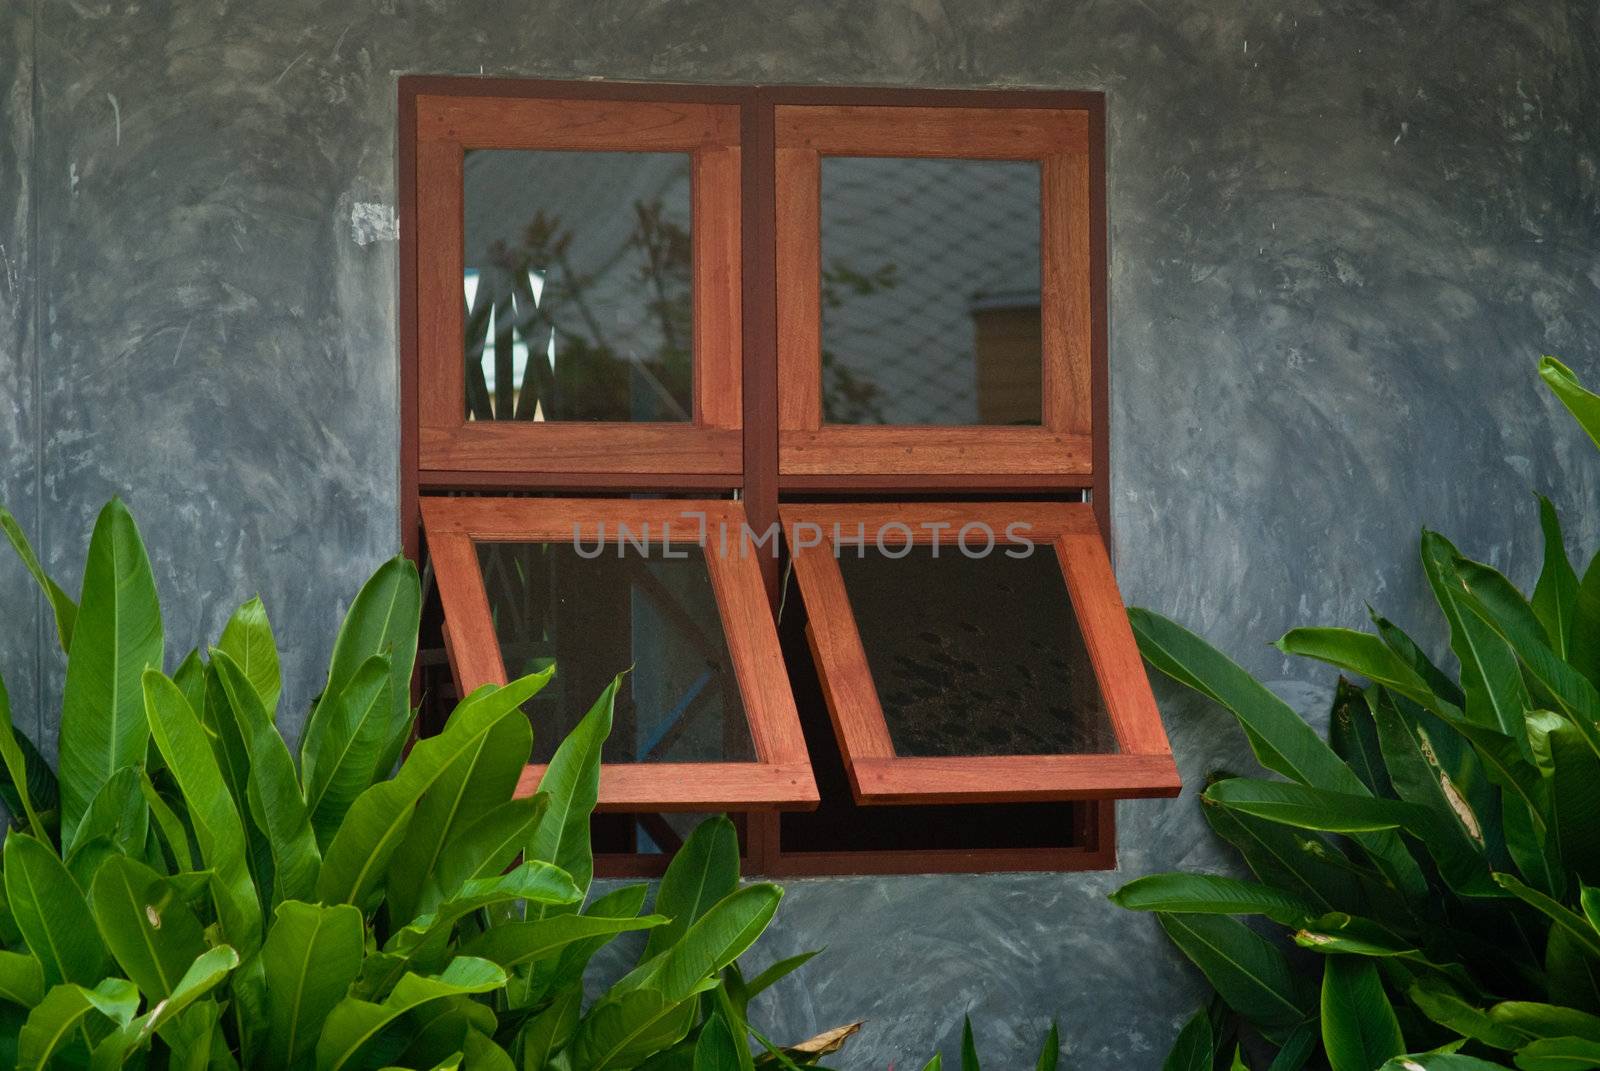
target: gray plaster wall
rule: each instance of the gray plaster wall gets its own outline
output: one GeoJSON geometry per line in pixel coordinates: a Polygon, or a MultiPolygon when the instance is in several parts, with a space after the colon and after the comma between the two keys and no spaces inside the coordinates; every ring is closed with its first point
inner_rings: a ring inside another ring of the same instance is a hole
{"type": "MultiPolygon", "coordinates": [[[[0,496],[36,537],[49,566],[71,588],[95,510],[114,492],[130,500],[151,546],[174,646],[212,636],[233,605],[259,589],[284,641],[290,731],[310,698],[344,603],[368,570],[396,549],[395,75],[410,72],[714,81],[1089,88],[1109,94],[1114,511],[1120,579],[1130,600],[1162,609],[1203,632],[1314,714],[1329,675],[1279,658],[1265,643],[1297,623],[1361,624],[1367,600],[1437,643],[1413,551],[1424,522],[1527,582],[1538,550],[1534,489],[1563,506],[1575,548],[1600,540],[1600,463],[1533,380],[1535,356],[1551,350],[1600,380],[1600,32],[1593,3],[1352,0],[1077,2],[622,0],[0,0],[0,496]]],[[[1120,874],[867,879],[793,882],[767,954],[828,945],[826,954],[766,1003],[774,1033],[788,1039],[859,1016],[871,1020],[842,1067],[916,1067],[935,1046],[951,1054],[963,1012],[972,1013],[991,1067],[1023,1066],[1051,1016],[1060,1016],[1074,1068],[1152,1068],[1201,992],[1146,918],[1119,914],[1102,897],[1124,878],[1156,868],[1227,865],[1198,820],[1193,791],[1212,768],[1245,764],[1226,718],[1163,688],[1163,708],[1189,789],[1181,800],[1122,808],[1120,874]]],[[[0,565],[0,663],[22,723],[49,739],[62,676],[49,625],[15,564],[0,565]]]]}

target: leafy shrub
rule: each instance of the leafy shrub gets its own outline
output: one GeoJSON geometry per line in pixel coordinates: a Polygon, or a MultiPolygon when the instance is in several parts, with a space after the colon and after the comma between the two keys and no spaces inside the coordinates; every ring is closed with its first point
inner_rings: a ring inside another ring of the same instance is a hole
{"type": "MultiPolygon", "coordinates": [[[[1269,1049],[1274,1071],[1323,1062],[1336,1071],[1494,1068],[1511,1061],[1527,1071],[1600,1065],[1600,557],[1579,576],[1568,560],[1555,510],[1543,500],[1544,567],[1530,598],[1490,566],[1469,560],[1438,533],[1422,534],[1421,563],[1444,617],[1460,671],[1450,677],[1393,623],[1374,613],[1372,633],[1336,628],[1295,628],[1277,643],[1282,651],[1331,663],[1367,682],[1338,682],[1327,742],[1246,671],[1181,627],[1148,610],[1131,612],[1142,650],[1151,665],[1220,704],[1237,718],[1259,763],[1287,780],[1220,777],[1202,795],[1211,828],[1240,851],[1256,881],[1178,872],[1131,881],[1112,897],[1122,907],[1155,912],[1170,938],[1210,981],[1226,1007],[1198,1013],[1184,1029],[1166,1067],[1208,1071],[1229,1056],[1242,1068],[1245,1057],[1229,1045],[1242,1024],[1246,1045],[1269,1049]],[[1291,954],[1235,916],[1258,916],[1285,929],[1304,954],[1291,954]]],[[[1561,363],[1546,357],[1539,372],[1592,438],[1600,444],[1600,402],[1561,363]]]]}
{"type": "MultiPolygon", "coordinates": [[[[28,737],[13,732],[10,706],[0,683],[0,790],[17,824],[4,839],[0,910],[0,1062],[25,1067],[464,1068],[585,1071],[619,1068],[750,1068],[748,999],[805,960],[796,956],[746,983],[734,962],[773,918],[782,891],[769,884],[739,885],[737,836],[726,818],[701,824],[677,855],[646,913],[647,885],[624,886],[586,903],[594,870],[588,828],[617,685],[614,681],[556,753],[535,796],[512,798],[533,739],[521,705],[548,681],[549,671],[465,696],[439,734],[404,750],[415,721],[409,697],[422,595],[415,567],[400,557],[381,566],[354,600],[335,643],[326,686],[308,718],[297,764],[274,724],[282,685],[275,641],[259,600],[240,606],[210,651],[189,653],[170,675],[152,570],[131,515],[115,500],[98,517],[77,603],[45,575],[13,518],[0,510],[0,524],[50,602],[67,666],[60,730],[59,782],[28,737]],[[624,931],[649,931],[636,967],[587,1003],[584,980],[595,952],[624,931]]],[[[813,1061],[825,1045],[769,1057],[790,1064],[813,1061]]]]}

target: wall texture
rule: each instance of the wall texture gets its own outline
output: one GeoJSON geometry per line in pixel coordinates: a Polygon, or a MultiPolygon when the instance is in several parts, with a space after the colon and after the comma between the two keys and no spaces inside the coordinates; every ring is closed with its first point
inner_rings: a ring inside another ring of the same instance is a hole
{"type": "MultiPolygon", "coordinates": [[[[1413,550],[1424,521],[1527,581],[1537,552],[1533,489],[1551,493],[1567,514],[1574,547],[1600,539],[1600,462],[1533,382],[1534,357],[1551,350],[1600,379],[1600,30],[1592,3],[1341,0],[1106,2],[896,0],[797,4],[775,0],[277,0],[13,0],[0,6],[0,489],[70,588],[96,508],[114,492],[131,501],[153,551],[171,635],[185,646],[213,633],[234,604],[260,589],[287,648],[288,711],[304,710],[348,594],[396,544],[395,75],[408,72],[719,81],[1103,88],[1109,95],[1115,517],[1121,581],[1131,601],[1159,607],[1202,631],[1313,712],[1329,675],[1281,660],[1264,643],[1296,623],[1361,623],[1367,601],[1436,640],[1413,550]]],[[[916,878],[795,883],[769,953],[827,944],[828,952],[767,1004],[784,1038],[862,1015],[872,1020],[844,1067],[916,1066],[934,1044],[952,1050],[962,1012],[972,1012],[993,1067],[1022,1065],[1051,1015],[1061,1017],[1075,1068],[1152,1068],[1201,993],[1146,918],[1119,915],[1102,896],[1129,874],[1178,865],[1226,865],[1198,820],[1192,790],[1176,802],[1123,807],[1121,875],[916,878]]],[[[0,663],[23,724],[49,737],[61,674],[52,634],[18,567],[0,565],[0,663]]],[[[1223,717],[1164,689],[1166,720],[1192,786],[1218,765],[1243,765],[1241,745],[1223,717]]]]}

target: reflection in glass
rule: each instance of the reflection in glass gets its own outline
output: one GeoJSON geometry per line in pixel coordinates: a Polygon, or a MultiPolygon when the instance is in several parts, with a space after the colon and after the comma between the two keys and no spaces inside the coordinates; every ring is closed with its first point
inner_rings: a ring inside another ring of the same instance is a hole
{"type": "Polygon", "coordinates": [[[563,543],[539,544],[479,544],[478,553],[502,657],[511,680],[554,664],[557,672],[549,685],[524,706],[534,723],[534,763],[545,763],[616,674],[631,667],[617,695],[613,729],[602,754],[607,763],[753,761],[754,751],[703,552],[699,547],[674,545],[668,558],[659,544],[642,550],[634,544],[608,545],[594,558],[597,548],[563,543]]]}
{"type": "Polygon", "coordinates": [[[999,547],[983,558],[970,558],[948,542],[936,549],[928,545],[842,553],[840,568],[896,754],[904,757],[1028,755],[1116,752],[1116,743],[1057,557],[1048,545],[1036,544],[1025,558],[1021,547],[999,547]]]}
{"type": "Polygon", "coordinates": [[[1038,162],[889,158],[824,157],[821,172],[822,393],[824,422],[841,424],[1034,425],[1041,423],[1040,170],[1038,162]]]}
{"type": "Polygon", "coordinates": [[[689,421],[692,417],[692,334],[689,158],[687,154],[508,150],[467,150],[464,159],[464,234],[465,361],[467,416],[472,420],[597,421],[689,421]]]}

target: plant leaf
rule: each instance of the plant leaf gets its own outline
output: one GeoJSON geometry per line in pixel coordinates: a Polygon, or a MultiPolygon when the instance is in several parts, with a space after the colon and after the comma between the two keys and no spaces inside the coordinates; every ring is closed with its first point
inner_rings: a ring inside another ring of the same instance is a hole
{"type": "Polygon", "coordinates": [[[156,744],[182,790],[201,855],[212,876],[212,886],[224,934],[235,947],[252,951],[259,947],[262,927],[261,906],[247,865],[248,849],[244,828],[203,727],[178,687],[157,670],[148,670],[143,678],[150,729],[156,744]]]}
{"type": "Polygon", "coordinates": [[[337,1071],[351,1064],[366,1045],[386,1026],[405,1014],[436,1000],[458,995],[490,992],[504,986],[507,977],[499,967],[486,961],[467,957],[458,957],[438,976],[404,975],[381,1005],[348,997],[338,1003],[329,1013],[316,1046],[316,1065],[319,1071],[337,1071]]]}
{"type": "Polygon", "coordinates": [[[99,868],[90,891],[90,903],[100,933],[117,964],[151,1001],[166,999],[206,945],[200,922],[168,881],[136,860],[122,855],[113,855],[99,868]]]}
{"type": "Polygon", "coordinates": [[[1164,930],[1184,954],[1200,969],[1228,1006],[1258,1026],[1269,1029],[1293,1027],[1310,1016],[1314,999],[1303,977],[1293,970],[1282,951],[1240,922],[1227,916],[1156,914],[1164,930]]]}
{"type": "Polygon", "coordinates": [[[82,595],[67,666],[59,739],[63,849],[70,849],[79,822],[95,793],[117,770],[143,761],[149,736],[140,679],[146,668],[162,666],[164,643],[159,602],[149,561],[133,519],[121,501],[114,498],[101,512],[93,531],[85,567],[82,595]]]}
{"type": "Polygon", "coordinates": [[[267,709],[242,668],[225,650],[213,649],[211,659],[228,704],[251,757],[246,799],[254,821],[268,842],[273,862],[273,903],[312,898],[322,860],[301,793],[290,752],[271,721],[267,709]]]}
{"type": "Polygon", "coordinates": [[[1144,876],[1129,883],[1109,895],[1112,902],[1128,910],[1235,915],[1264,915],[1285,926],[1296,927],[1319,912],[1300,896],[1265,885],[1221,876],[1177,872],[1144,876]]]}
{"type": "Polygon", "coordinates": [[[48,841],[49,835],[36,812],[29,786],[27,765],[14,728],[9,696],[2,677],[0,677],[0,758],[13,789],[16,793],[30,830],[34,836],[42,841],[48,841]]]}
{"type": "Polygon", "coordinates": [[[392,710],[390,656],[377,654],[365,661],[333,701],[318,705],[315,726],[308,726],[302,754],[306,804],[319,846],[325,851],[353,802],[379,776],[378,759],[387,736],[392,710]]]}
{"type": "Polygon", "coordinates": [[[459,756],[470,753],[493,727],[505,717],[522,717],[520,706],[548,682],[548,671],[517,680],[502,688],[482,687],[460,702],[440,734],[418,742],[394,778],[371,786],[356,800],[327,849],[318,880],[318,899],[325,903],[352,903],[361,908],[381,881],[413,815],[418,800],[459,756]]]}
{"type": "Polygon", "coordinates": [[[484,812],[464,828],[444,847],[419,907],[422,912],[434,911],[442,900],[456,895],[466,882],[500,873],[520,854],[549,803],[547,795],[537,794],[509,800],[484,812]]]}
{"type": "Polygon", "coordinates": [[[91,1016],[102,1016],[118,1025],[126,1024],[137,1010],[139,995],[133,983],[122,978],[105,978],[91,990],[72,983],[53,986],[29,1014],[18,1039],[19,1069],[45,1069],[57,1051],[72,1038],[82,1023],[91,1016]]]}
{"type": "Polygon", "coordinates": [[[58,584],[45,573],[30,543],[13,514],[0,507],[0,526],[27,571],[34,579],[53,611],[59,644],[63,652],[69,652],[78,609],[77,605],[58,584]]]}
{"type": "Polygon", "coordinates": [[[259,698],[269,720],[274,720],[281,692],[281,674],[278,652],[268,616],[258,595],[242,604],[233,614],[225,626],[216,647],[227,654],[242,672],[259,698]]]}
{"type": "Polygon", "coordinates": [[[697,826],[671,861],[660,883],[652,911],[672,921],[650,932],[641,960],[648,960],[677,942],[704,913],[736,889],[739,877],[739,848],[736,828],[725,816],[718,816],[704,821],[697,826]]]}
{"type": "Polygon", "coordinates": [[[1540,376],[1555,395],[1569,410],[1583,429],[1596,444],[1600,446],[1600,396],[1585,389],[1570,368],[1553,356],[1544,356],[1539,363],[1538,370],[1540,376]]]}
{"type": "Polygon", "coordinates": [[[1550,645],[1558,657],[1569,659],[1579,584],[1579,580],[1568,558],[1558,515],[1549,499],[1540,494],[1540,519],[1544,542],[1544,563],[1531,600],[1534,612],[1543,626],[1550,645]]]}
{"type": "Polygon", "coordinates": [[[1201,1008],[1186,1021],[1162,1066],[1162,1071],[1212,1071],[1215,1053],[1215,1040],[1208,1010],[1201,1008]]]}
{"type": "Polygon", "coordinates": [[[575,942],[599,936],[610,936],[624,932],[647,929],[664,924],[666,919],[653,915],[622,918],[604,917],[581,914],[563,914],[545,918],[507,923],[491,927],[462,945],[462,954],[481,958],[498,964],[507,970],[548,957],[575,942]]]}
{"type": "Polygon", "coordinates": [[[86,985],[100,982],[104,976],[107,958],[89,906],[82,892],[61,860],[44,843],[14,830],[6,836],[3,849],[3,873],[7,899],[15,921],[28,947],[42,966],[47,987],[64,982],[86,985]]]}
{"type": "Polygon", "coordinates": [[[1516,740],[1522,737],[1522,711],[1529,705],[1529,697],[1517,666],[1517,658],[1495,631],[1464,606],[1454,564],[1460,556],[1453,544],[1437,533],[1425,530],[1421,542],[1421,555],[1426,577],[1451,628],[1451,646],[1460,663],[1461,686],[1466,698],[1465,715],[1474,722],[1496,728],[1516,740]]]}
{"type": "Polygon", "coordinates": [[[1516,1066],[1524,1071],[1590,1071],[1600,1065],[1600,1042],[1575,1037],[1539,1039],[1530,1043],[1515,1053],[1516,1066]]]}
{"type": "Polygon", "coordinates": [[[361,967],[364,950],[364,925],[360,912],[347,904],[327,907],[290,900],[279,905],[261,952],[266,984],[267,1025],[264,1058],[270,1067],[301,1067],[314,1051],[325,1020],[334,1006],[345,996],[361,967]]]}
{"type": "Polygon", "coordinates": [[[614,991],[625,991],[646,986],[660,990],[671,1000],[686,999],[709,976],[714,976],[746,950],[766,927],[775,913],[783,891],[775,885],[762,883],[747,886],[729,894],[704,913],[680,939],[654,958],[644,962],[615,984],[614,991]]]}
{"type": "Polygon", "coordinates": [[[1405,1041],[1375,965],[1367,959],[1338,955],[1327,958],[1324,966],[1321,999],[1322,1042],[1333,1071],[1368,1071],[1405,1051],[1405,1041]]]}
{"type": "Polygon", "coordinates": [[[599,770],[602,747],[610,732],[615,698],[622,679],[620,675],[610,683],[576,727],[558,746],[541,780],[538,790],[551,801],[527,846],[527,857],[551,863],[567,872],[585,895],[593,879],[593,861],[590,837],[590,818],[598,798],[599,770]]]}

